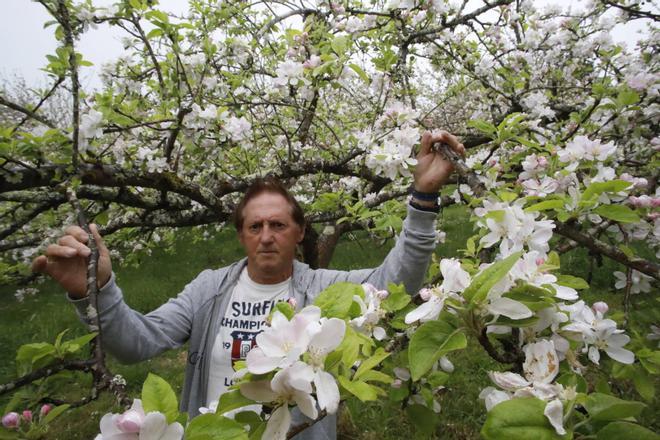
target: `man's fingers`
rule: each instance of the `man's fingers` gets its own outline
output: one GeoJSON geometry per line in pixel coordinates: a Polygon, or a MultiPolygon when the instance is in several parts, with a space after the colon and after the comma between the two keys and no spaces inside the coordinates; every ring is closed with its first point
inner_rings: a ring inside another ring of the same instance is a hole
{"type": "Polygon", "coordinates": [[[89,256],[91,254],[91,250],[85,245],[79,241],[74,237],[70,235],[65,235],[58,240],[58,245],[65,247],[69,247],[76,250],[78,255],[85,257],[89,256]]]}
{"type": "Polygon", "coordinates": [[[33,260],[31,268],[32,272],[38,273],[42,273],[46,272],[47,264],[48,262],[47,257],[42,255],[38,257],[33,260]]]}
{"type": "Polygon", "coordinates": [[[432,132],[426,131],[422,134],[421,143],[421,147],[419,152],[417,156],[417,159],[424,157],[432,151],[433,141],[433,137],[432,132]]]}
{"type": "Polygon", "coordinates": [[[109,252],[106,246],[104,241],[99,232],[96,224],[91,224],[90,227],[90,231],[91,231],[96,243],[100,255],[109,255],[109,252]]]}
{"type": "Polygon", "coordinates": [[[46,257],[53,258],[72,258],[78,256],[78,250],[69,246],[64,246],[52,244],[47,247],[47,248],[45,253],[46,257]]]}
{"type": "Polygon", "coordinates": [[[73,226],[68,226],[65,230],[65,234],[73,237],[77,240],[82,243],[87,243],[88,239],[88,235],[85,231],[85,230],[78,226],[72,225],[73,226]]]}

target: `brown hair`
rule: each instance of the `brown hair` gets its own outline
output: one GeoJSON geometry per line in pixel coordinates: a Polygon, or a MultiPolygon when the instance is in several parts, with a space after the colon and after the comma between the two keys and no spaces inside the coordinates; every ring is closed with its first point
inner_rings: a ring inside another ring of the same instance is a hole
{"type": "Polygon", "coordinates": [[[304,213],[301,207],[296,200],[288,191],[281,181],[275,177],[269,176],[256,178],[247,189],[240,202],[235,208],[233,215],[233,223],[239,233],[242,229],[244,219],[243,215],[243,211],[247,203],[252,199],[262,193],[267,192],[279,194],[285,198],[291,208],[292,219],[299,225],[303,231],[305,228],[305,222],[304,213]]]}

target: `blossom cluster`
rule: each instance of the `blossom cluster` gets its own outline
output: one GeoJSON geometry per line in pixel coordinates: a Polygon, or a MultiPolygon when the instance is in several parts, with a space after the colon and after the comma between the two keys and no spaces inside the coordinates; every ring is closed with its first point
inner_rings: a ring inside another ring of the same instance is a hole
{"type": "Polygon", "coordinates": [[[120,414],[116,414],[108,413],[103,416],[100,423],[100,427],[101,433],[96,436],[94,440],[109,440],[113,439],[134,440],[180,440],[183,438],[184,428],[180,423],[176,422],[168,424],[165,415],[156,411],[145,413],[140,399],[134,399],[131,408],[120,414]]]}
{"type": "Polygon", "coordinates": [[[257,344],[248,354],[246,360],[247,372],[258,375],[266,374],[277,370],[272,379],[240,383],[240,390],[243,395],[255,401],[271,405],[274,409],[269,418],[264,438],[285,439],[291,423],[290,404],[296,404],[303,414],[313,419],[318,417],[317,407],[331,414],[337,412],[339,401],[339,390],[333,375],[323,369],[326,356],[339,346],[344,336],[346,324],[343,320],[336,318],[321,318],[321,309],[316,306],[307,306],[288,320],[284,314],[277,310],[273,313],[270,326],[256,337],[257,344]],[[311,395],[314,391],[316,395],[316,399],[311,395]]]}

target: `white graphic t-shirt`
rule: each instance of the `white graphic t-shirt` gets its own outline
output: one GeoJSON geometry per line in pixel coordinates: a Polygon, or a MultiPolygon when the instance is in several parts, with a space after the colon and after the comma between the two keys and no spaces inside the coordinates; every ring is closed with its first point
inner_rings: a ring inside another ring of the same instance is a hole
{"type": "Polygon", "coordinates": [[[225,315],[221,321],[221,326],[212,350],[207,393],[207,406],[218,400],[220,395],[225,392],[232,383],[232,377],[234,373],[233,363],[239,360],[245,360],[247,354],[256,343],[256,337],[266,325],[265,321],[277,301],[288,300],[291,280],[290,278],[278,284],[267,285],[255,283],[249,276],[246,267],[242,272],[234,289],[225,315]]]}

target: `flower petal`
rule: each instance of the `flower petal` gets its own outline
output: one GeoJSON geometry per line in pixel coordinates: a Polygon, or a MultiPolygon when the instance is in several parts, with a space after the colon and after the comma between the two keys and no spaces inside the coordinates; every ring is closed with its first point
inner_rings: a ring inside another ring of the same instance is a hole
{"type": "Polygon", "coordinates": [[[264,374],[272,371],[279,366],[282,361],[282,357],[272,357],[266,356],[263,350],[259,347],[255,347],[249,351],[246,357],[247,370],[251,373],[256,374],[264,374]]]}
{"type": "Polygon", "coordinates": [[[337,318],[330,318],[321,325],[321,330],[312,337],[309,344],[313,349],[324,353],[328,353],[335,349],[342,341],[344,337],[346,326],[345,321],[337,318]]]}
{"type": "Polygon", "coordinates": [[[269,381],[262,381],[248,382],[240,385],[240,390],[241,394],[246,397],[255,401],[262,402],[270,402],[276,400],[278,396],[275,392],[271,389],[269,381]]]}
{"type": "Polygon", "coordinates": [[[490,378],[495,384],[504,389],[510,391],[514,391],[517,389],[531,385],[527,380],[520,375],[516,373],[510,372],[503,372],[489,371],[488,374],[490,378]]]}
{"type": "Polygon", "coordinates": [[[563,427],[563,406],[560,400],[556,399],[547,404],[544,411],[544,414],[554,428],[558,435],[564,435],[567,433],[563,427]]]}
{"type": "Polygon", "coordinates": [[[318,412],[316,406],[316,402],[313,397],[309,394],[301,391],[295,390],[293,394],[293,398],[295,402],[298,406],[301,412],[308,417],[315,420],[318,416],[318,412]]]}
{"type": "Polygon", "coordinates": [[[333,376],[325,371],[318,371],[314,380],[319,407],[322,409],[326,409],[329,414],[334,414],[337,410],[340,398],[339,389],[333,376]]]}
{"type": "Polygon", "coordinates": [[[588,352],[588,357],[594,364],[599,365],[600,355],[599,351],[598,350],[595,346],[590,346],[588,352]]]}
{"type": "Polygon", "coordinates": [[[609,357],[621,363],[626,364],[634,364],[634,353],[630,351],[620,347],[614,347],[608,346],[605,350],[609,357]]]}
{"type": "Polygon", "coordinates": [[[141,425],[139,436],[140,440],[159,440],[167,428],[168,424],[165,415],[159,412],[149,412],[145,417],[142,426],[141,425]]]}
{"type": "Polygon", "coordinates": [[[488,387],[481,391],[479,395],[480,398],[484,399],[484,401],[487,411],[489,411],[495,406],[499,403],[510,399],[511,397],[508,393],[500,390],[498,390],[493,387],[488,387]]]}
{"type": "Polygon", "coordinates": [[[444,299],[441,299],[434,294],[429,300],[407,314],[405,318],[405,323],[408,324],[418,321],[422,322],[434,319],[439,315],[442,310],[444,303],[444,299]]]}
{"type": "Polygon", "coordinates": [[[168,426],[166,430],[160,438],[159,440],[180,440],[183,438],[184,430],[183,426],[179,422],[174,422],[168,426]]]}
{"type": "Polygon", "coordinates": [[[291,415],[286,404],[279,407],[273,412],[268,420],[266,428],[262,436],[263,439],[285,440],[291,423],[291,415]]]}
{"type": "Polygon", "coordinates": [[[527,318],[532,316],[532,311],[527,306],[520,302],[504,297],[491,299],[488,309],[489,312],[494,315],[502,315],[515,320],[527,318]]]}

